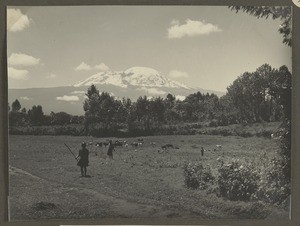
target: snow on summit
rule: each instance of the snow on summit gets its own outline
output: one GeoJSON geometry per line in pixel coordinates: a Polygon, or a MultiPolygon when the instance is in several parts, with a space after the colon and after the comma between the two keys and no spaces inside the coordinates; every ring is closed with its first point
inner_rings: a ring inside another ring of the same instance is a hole
{"type": "Polygon", "coordinates": [[[94,75],[84,80],[79,82],[74,85],[75,87],[95,85],[108,84],[118,86],[123,88],[127,88],[128,86],[149,87],[156,87],[175,88],[179,88],[190,89],[190,87],[175,81],[173,81],[165,76],[160,72],[154,69],[146,67],[133,67],[128,69],[123,72],[115,72],[111,71],[101,72],[94,75]]]}
{"type": "Polygon", "coordinates": [[[95,85],[100,84],[109,84],[117,86],[124,88],[127,88],[127,85],[123,83],[122,74],[122,72],[104,71],[106,72],[100,72],[86,79],[75,84],[74,87],[89,86],[93,84],[95,85]]]}

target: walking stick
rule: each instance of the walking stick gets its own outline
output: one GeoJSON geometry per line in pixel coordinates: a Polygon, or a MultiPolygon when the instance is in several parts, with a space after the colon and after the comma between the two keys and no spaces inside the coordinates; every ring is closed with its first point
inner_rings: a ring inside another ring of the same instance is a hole
{"type": "Polygon", "coordinates": [[[78,163],[78,160],[75,155],[70,148],[65,142],[64,144],[68,149],[73,156],[76,160],[78,163]]]}

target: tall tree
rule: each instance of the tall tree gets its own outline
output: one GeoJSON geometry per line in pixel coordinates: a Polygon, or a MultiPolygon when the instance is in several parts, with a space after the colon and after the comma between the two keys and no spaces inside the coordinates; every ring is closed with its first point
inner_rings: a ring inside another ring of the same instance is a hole
{"type": "Polygon", "coordinates": [[[96,122],[97,122],[98,113],[99,105],[99,100],[100,96],[99,91],[96,87],[95,85],[91,85],[88,89],[86,94],[86,98],[83,104],[83,108],[85,112],[85,122],[84,120],[85,127],[85,131],[89,134],[90,130],[90,125],[96,122]]]}
{"type": "Polygon", "coordinates": [[[144,128],[142,129],[149,131],[150,129],[150,102],[147,98],[146,96],[142,96],[144,97],[139,97],[136,102],[136,112],[137,120],[141,123],[142,123],[144,128]]]}
{"type": "Polygon", "coordinates": [[[19,112],[20,108],[21,110],[21,105],[19,101],[18,100],[17,98],[12,104],[12,111],[15,112],[19,112]]]}
{"type": "Polygon", "coordinates": [[[31,124],[34,125],[43,125],[44,121],[44,113],[42,109],[42,106],[40,105],[35,105],[31,108],[33,109],[28,110],[28,116],[31,124]]]}
{"type": "Polygon", "coordinates": [[[150,102],[150,108],[151,114],[153,118],[154,121],[161,123],[163,123],[165,120],[164,116],[165,112],[165,107],[163,99],[160,97],[158,97],[154,99],[150,102]]]}

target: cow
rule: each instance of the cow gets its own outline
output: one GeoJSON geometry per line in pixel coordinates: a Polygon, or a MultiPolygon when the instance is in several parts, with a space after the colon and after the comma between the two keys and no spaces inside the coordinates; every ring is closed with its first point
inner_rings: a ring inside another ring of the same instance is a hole
{"type": "Polygon", "coordinates": [[[162,146],[162,149],[165,150],[168,148],[174,148],[174,145],[170,144],[166,144],[162,146]]]}
{"type": "Polygon", "coordinates": [[[103,143],[101,142],[97,142],[95,145],[95,146],[100,147],[102,147],[103,143]]]}
{"type": "Polygon", "coordinates": [[[117,146],[122,146],[123,144],[123,142],[119,140],[116,140],[114,145],[117,146]]]}
{"type": "Polygon", "coordinates": [[[132,142],[131,144],[132,146],[137,147],[138,146],[138,142],[132,142]]]}
{"type": "Polygon", "coordinates": [[[109,144],[109,142],[103,142],[103,144],[102,142],[103,146],[107,147],[109,144]]]}
{"type": "Polygon", "coordinates": [[[150,146],[151,144],[153,148],[154,147],[156,146],[156,142],[150,142],[150,146]]]}

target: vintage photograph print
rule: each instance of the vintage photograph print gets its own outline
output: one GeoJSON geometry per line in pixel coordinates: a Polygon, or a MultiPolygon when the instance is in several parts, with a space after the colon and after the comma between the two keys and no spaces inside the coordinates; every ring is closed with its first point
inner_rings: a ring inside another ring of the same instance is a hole
{"type": "Polygon", "coordinates": [[[7,54],[8,76],[9,144],[9,213],[11,221],[42,219],[164,218],[230,219],[290,219],[291,181],[291,136],[292,24],[291,7],[277,6],[40,6],[30,7],[8,6],[7,11],[7,54]]]}

